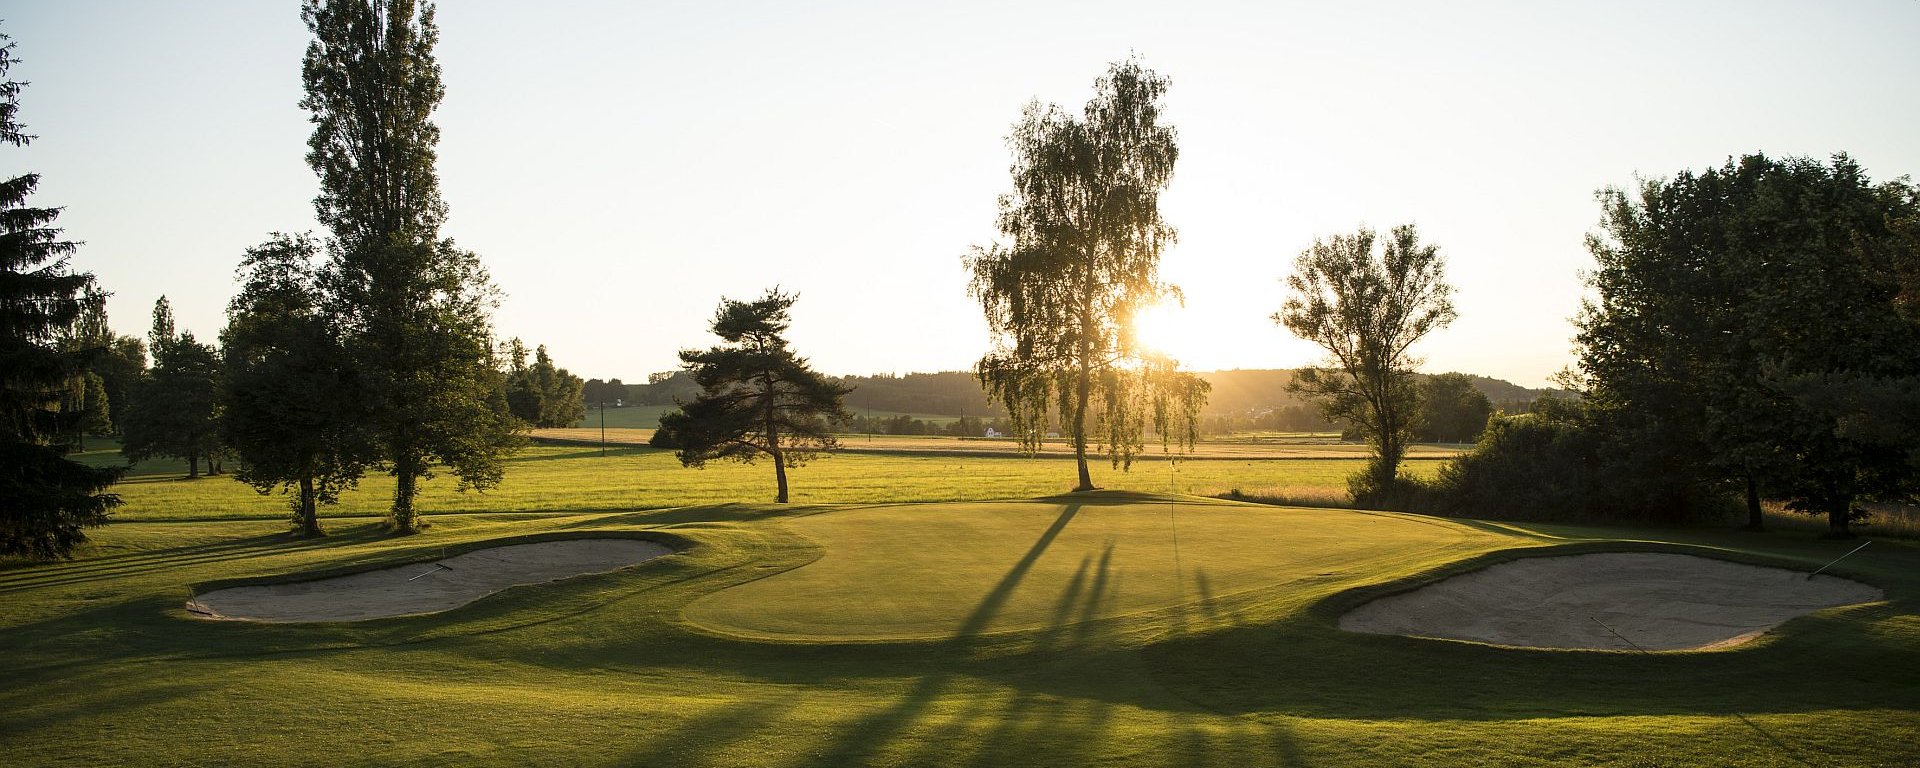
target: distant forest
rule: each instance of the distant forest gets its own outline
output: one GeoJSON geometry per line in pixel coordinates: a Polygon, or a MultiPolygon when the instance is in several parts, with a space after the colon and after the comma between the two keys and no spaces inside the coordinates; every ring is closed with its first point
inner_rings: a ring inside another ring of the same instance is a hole
{"type": "MultiPolygon", "coordinates": [[[[841,382],[855,389],[844,399],[847,406],[870,411],[989,419],[1004,418],[1005,412],[989,401],[972,372],[948,372],[839,377],[841,382]]],[[[1285,391],[1295,372],[1290,369],[1232,370],[1200,373],[1213,386],[1203,415],[1213,421],[1241,421],[1244,428],[1307,428],[1299,424],[1258,424],[1279,414],[1302,416],[1312,413],[1309,405],[1285,391]]],[[[610,381],[590,380],[585,389],[587,402],[619,401],[627,405],[674,405],[675,399],[690,400],[700,389],[685,371],[652,374],[647,384],[626,384],[617,378],[610,381]]],[[[1511,413],[1526,412],[1539,396],[1572,397],[1571,393],[1553,388],[1531,389],[1503,380],[1469,374],[1475,389],[1486,395],[1495,409],[1511,413]]]]}

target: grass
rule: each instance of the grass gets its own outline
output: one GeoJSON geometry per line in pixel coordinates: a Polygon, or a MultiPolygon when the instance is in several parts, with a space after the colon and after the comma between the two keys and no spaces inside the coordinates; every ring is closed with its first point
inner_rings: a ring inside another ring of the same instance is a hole
{"type": "MultiPolygon", "coordinates": [[[[658,427],[659,416],[668,411],[678,409],[676,405],[630,405],[622,407],[612,407],[605,409],[605,428],[610,429],[653,429],[658,427]]],[[[601,410],[589,407],[581,421],[575,425],[576,429],[599,429],[601,425],[601,410]]],[[[913,418],[943,427],[957,420],[957,416],[925,414],[906,414],[913,418]]],[[[897,412],[862,408],[849,408],[853,414],[877,418],[885,418],[901,415],[897,412]]]]}
{"type": "MultiPolygon", "coordinates": [[[[1540,547],[1668,546],[1811,569],[1852,547],[1807,533],[1503,524],[1383,513],[1303,509],[1114,493],[989,502],[866,503],[861,498],[1063,486],[1070,466],[999,459],[921,466],[893,456],[840,456],[794,473],[797,485],[834,500],[780,506],[737,502],[766,494],[768,468],[649,470],[658,453],[546,448],[516,462],[501,493],[462,499],[435,480],[431,497],[441,513],[429,534],[389,538],[369,519],[333,519],[334,536],[309,542],[286,537],[277,500],[253,498],[266,512],[232,520],[154,506],[170,498],[219,505],[238,483],[135,478],[123,520],[100,530],[74,561],[0,568],[0,645],[11,658],[0,684],[0,750],[9,765],[977,765],[1558,765],[1907,766],[1920,760],[1920,548],[1884,541],[1834,568],[1886,589],[1887,602],[1819,612],[1740,650],[1652,655],[1528,650],[1340,632],[1333,623],[1342,606],[1372,593],[1540,547]],[[603,532],[669,532],[694,546],[636,569],[505,591],[444,614],[344,624],[264,625],[195,621],[180,608],[196,585],[434,558],[440,549],[507,537],[603,532]],[[734,503],[667,502],[709,493],[734,503]]],[[[1238,473],[1270,473],[1272,485],[1340,485],[1357,461],[1213,462],[1236,487],[1259,487],[1238,473]]]]}
{"type": "MultiPolygon", "coordinates": [[[[699,470],[683,468],[670,452],[641,447],[613,448],[605,453],[588,446],[534,445],[510,460],[506,482],[495,491],[460,493],[454,478],[446,475],[424,483],[417,507],[426,515],[609,512],[695,505],[771,501],[773,469],[768,465],[717,462],[699,470]]],[[[1075,477],[1072,459],[903,453],[895,454],[844,454],[823,458],[790,472],[793,502],[809,504],[871,503],[1013,499],[1050,495],[1070,489],[1075,477]]],[[[287,516],[285,496],[259,494],[228,476],[183,479],[184,465],[176,462],[142,462],[115,490],[125,501],[114,517],[128,521],[279,519],[287,516]]],[[[1363,462],[1345,458],[1300,460],[1232,460],[1179,462],[1171,472],[1163,460],[1137,462],[1129,473],[1101,463],[1092,467],[1096,484],[1113,489],[1211,496],[1245,484],[1291,484],[1340,489],[1363,462]]],[[[378,517],[388,508],[393,485],[390,477],[374,474],[323,514],[333,518],[378,517]]],[[[82,457],[97,463],[115,462],[115,454],[102,450],[82,457]]],[[[1438,462],[1410,462],[1411,472],[1437,472],[1438,462]]]]}

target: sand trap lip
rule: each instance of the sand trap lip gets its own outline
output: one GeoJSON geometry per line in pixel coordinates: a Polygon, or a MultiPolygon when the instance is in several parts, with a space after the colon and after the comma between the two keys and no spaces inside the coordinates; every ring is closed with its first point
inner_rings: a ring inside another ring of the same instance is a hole
{"type": "Polygon", "coordinates": [[[433,562],[417,562],[389,568],[303,582],[229,588],[208,592],[187,603],[188,610],[204,618],[269,622],[307,622],[352,621],[446,611],[508,588],[615,570],[673,553],[673,549],[657,542],[626,538],[582,538],[506,545],[470,551],[433,562]]]}
{"type": "Polygon", "coordinates": [[[1656,553],[1602,553],[1524,558],[1497,564],[1363,604],[1342,616],[1338,626],[1348,631],[1474,641],[1510,646],[1567,649],[1628,650],[1694,650],[1725,647],[1744,642],[1792,618],[1826,608],[1885,599],[1881,589],[1846,579],[1823,575],[1808,580],[1804,571],[1741,564],[1691,555],[1656,553]]]}

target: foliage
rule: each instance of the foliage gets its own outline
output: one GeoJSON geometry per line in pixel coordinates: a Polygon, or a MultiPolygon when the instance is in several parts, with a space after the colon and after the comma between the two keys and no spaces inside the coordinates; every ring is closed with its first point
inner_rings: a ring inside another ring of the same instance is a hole
{"type": "Polygon", "coordinates": [[[1108,456],[1115,467],[1129,466],[1141,449],[1147,419],[1151,416],[1164,444],[1191,442],[1208,384],[1136,344],[1130,324],[1137,312],[1159,301],[1178,298],[1178,289],[1158,280],[1159,258],[1176,236],[1159,212],[1159,194],[1169,183],[1178,154],[1175,129],[1159,122],[1168,80],[1130,60],[1115,64],[1095,83],[1096,94],[1077,118],[1056,105],[1031,103],[1007,140],[1014,156],[1014,192],[1000,198],[999,231],[1009,242],[974,248],[966,260],[971,276],[970,293],[982,304],[995,345],[978,363],[976,374],[992,399],[1007,410],[1017,437],[1028,450],[1035,450],[1051,413],[1058,413],[1075,448],[1080,491],[1094,488],[1086,463],[1089,417],[1098,419],[1108,456]]]}
{"type": "MultiPolygon", "coordinates": [[[[1289,385],[1289,391],[1314,399],[1329,419],[1353,424],[1376,453],[1367,478],[1355,485],[1359,492],[1391,488],[1417,424],[1419,393],[1413,369],[1419,362],[1409,349],[1428,334],[1450,324],[1456,315],[1437,246],[1421,244],[1414,225],[1394,227],[1379,256],[1374,256],[1375,231],[1364,227],[1351,234],[1318,239],[1295,259],[1294,271],[1286,280],[1291,294],[1273,320],[1328,351],[1331,360],[1323,366],[1303,368],[1289,385]]],[[[1368,498],[1356,495],[1356,502],[1367,504],[1368,498]]]]}
{"type": "Polygon", "coordinates": [[[276,490],[289,491],[294,527],[305,536],[321,535],[317,506],[336,502],[341,491],[352,487],[375,458],[375,446],[367,429],[367,399],[334,319],[326,313],[317,273],[318,244],[311,236],[274,234],[267,242],[249,249],[238,271],[243,286],[228,306],[228,324],[222,335],[224,386],[221,428],[225,441],[241,458],[236,477],[265,495],[276,490]]]}
{"type": "Polygon", "coordinates": [[[517,338],[511,341],[508,348],[509,368],[507,376],[507,403],[514,416],[536,428],[556,428],[572,426],[585,415],[584,384],[580,378],[554,365],[544,345],[537,348],[533,365],[527,365],[525,345],[517,338]]]}
{"type": "Polygon", "coordinates": [[[595,378],[585,381],[581,389],[582,404],[601,405],[617,407],[640,402],[630,391],[629,387],[616,377],[606,381],[595,378]]]}
{"type": "MultiPolygon", "coordinates": [[[[1874,450],[1842,430],[1841,412],[1816,405],[1824,397],[1790,383],[1839,376],[1901,380],[1920,373],[1920,325],[1903,303],[1914,241],[1899,228],[1919,211],[1915,189],[1901,182],[1872,186],[1857,163],[1841,154],[1830,165],[1809,159],[1749,155],[1702,172],[1643,182],[1632,195],[1621,189],[1602,190],[1602,231],[1587,242],[1600,267],[1588,279],[1596,295],[1580,314],[1578,379],[1607,427],[1638,452],[1653,455],[1672,482],[1711,487],[1742,484],[1788,499],[1794,508],[1827,515],[1833,535],[1846,536],[1859,499],[1901,498],[1915,487],[1901,450],[1874,450]]],[[[1757,493],[1750,493],[1750,519],[1761,518],[1757,493]]]]}
{"type": "Polygon", "coordinates": [[[219,353],[210,345],[200,344],[190,332],[177,332],[168,299],[163,295],[156,303],[149,343],[153,353],[153,367],[130,393],[132,400],[122,420],[123,449],[130,461],[143,461],[160,455],[186,459],[189,478],[199,476],[199,460],[207,459],[209,475],[216,473],[216,456],[224,449],[219,426],[222,382],[219,353]]]}
{"type": "Polygon", "coordinates": [[[1658,464],[1660,456],[1637,452],[1629,441],[1597,422],[1593,407],[1581,400],[1541,398],[1532,413],[1493,416],[1472,451],[1445,464],[1430,487],[1429,509],[1449,514],[1519,520],[1598,520],[1675,523],[1725,511],[1725,502],[1692,485],[1673,483],[1658,464]]]}
{"type": "Polygon", "coordinates": [[[1458,373],[1444,373],[1425,377],[1421,382],[1420,411],[1415,430],[1417,438],[1424,441],[1463,443],[1477,440],[1493,412],[1493,406],[1488,396],[1476,388],[1473,377],[1458,373]]]}
{"type": "Polygon", "coordinates": [[[653,444],[657,447],[671,447],[684,466],[697,467],[722,458],[749,463],[764,455],[775,467],[778,504],[789,501],[786,471],[838,446],[827,422],[851,419],[841,402],[849,389],[815,372],[788,348],[784,335],[790,323],[790,309],[798,295],[780,293],[776,287],[751,303],[722,299],[710,327],[725,343],[706,350],[683,350],[679,357],[702,388],[700,395],[677,411],[663,414],[653,444]]]}
{"type": "MultiPolygon", "coordinates": [[[[119,497],[102,492],[120,475],[119,470],[86,466],[68,459],[69,440],[87,426],[89,396],[100,408],[93,427],[105,418],[98,379],[89,375],[88,366],[95,350],[61,341],[69,337],[94,292],[92,274],[71,271],[68,260],[78,244],[60,239],[62,230],[53,225],[61,209],[28,207],[25,202],[38,185],[39,174],[26,173],[0,182],[0,556],[65,557],[86,538],[84,528],[103,524],[119,497]],[[70,409],[74,387],[81,387],[81,411],[70,409]]],[[[16,60],[10,38],[0,33],[0,142],[19,148],[33,139],[17,121],[18,97],[25,83],[4,79],[16,60]]]]}
{"type": "Polygon", "coordinates": [[[321,281],[363,382],[389,471],[398,479],[388,523],[400,533],[418,529],[413,503],[418,483],[437,465],[449,466],[465,487],[488,489],[500,483],[504,457],[519,444],[517,423],[507,409],[503,375],[495,366],[490,312],[498,297],[476,255],[438,237],[446,214],[434,168],[439,131],[430,118],[445,92],[432,51],[439,37],[431,4],[420,8],[411,0],[305,0],[301,15],[313,37],[302,68],[305,96],[301,102],[313,125],[307,159],[322,184],[315,205],[318,218],[333,234],[327,245],[331,256],[321,281]]]}

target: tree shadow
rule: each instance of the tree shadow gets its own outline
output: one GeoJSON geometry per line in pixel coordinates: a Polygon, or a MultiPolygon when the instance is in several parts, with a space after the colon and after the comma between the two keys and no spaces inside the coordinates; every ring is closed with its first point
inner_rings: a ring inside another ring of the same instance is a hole
{"type": "Polygon", "coordinates": [[[0,572],[0,595],[43,588],[73,585],[141,575],[176,568],[355,545],[378,539],[384,534],[377,523],[369,523],[338,530],[326,537],[304,538],[290,532],[264,534],[208,543],[70,561],[37,569],[18,569],[0,572]]]}

